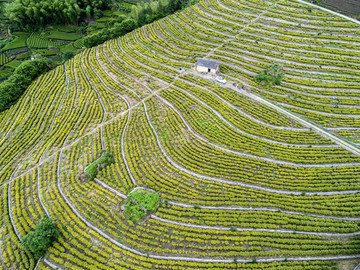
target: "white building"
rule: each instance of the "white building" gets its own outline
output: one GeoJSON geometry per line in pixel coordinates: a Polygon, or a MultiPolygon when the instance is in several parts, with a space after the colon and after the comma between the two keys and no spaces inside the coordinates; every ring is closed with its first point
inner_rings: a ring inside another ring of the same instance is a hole
{"type": "Polygon", "coordinates": [[[195,65],[195,67],[196,71],[201,72],[216,74],[219,72],[219,63],[215,61],[212,61],[203,59],[199,59],[195,65]]]}

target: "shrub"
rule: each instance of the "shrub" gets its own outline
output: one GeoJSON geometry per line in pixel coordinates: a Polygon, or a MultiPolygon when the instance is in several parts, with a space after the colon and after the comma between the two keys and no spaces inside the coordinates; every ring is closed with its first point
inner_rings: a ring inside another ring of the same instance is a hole
{"type": "Polygon", "coordinates": [[[279,64],[273,64],[273,65],[263,71],[259,72],[258,74],[255,78],[256,82],[260,83],[264,85],[280,85],[283,75],[283,66],[279,64]]]}
{"type": "Polygon", "coordinates": [[[35,259],[39,259],[42,255],[43,256],[52,243],[60,236],[60,234],[57,228],[52,219],[44,215],[40,222],[36,227],[34,232],[29,233],[22,239],[21,243],[24,248],[29,251],[34,255],[35,259]]]}
{"type": "Polygon", "coordinates": [[[17,67],[13,75],[0,85],[0,112],[7,109],[20,98],[23,93],[35,78],[42,74],[46,72],[50,69],[46,61],[41,59],[37,59],[33,60],[29,60],[22,63],[17,67]]]}
{"type": "Polygon", "coordinates": [[[93,180],[96,176],[98,172],[104,168],[104,167],[114,163],[114,159],[112,155],[110,153],[106,153],[106,154],[97,160],[95,161],[86,168],[85,173],[89,180],[93,180]]]}
{"type": "Polygon", "coordinates": [[[130,193],[127,199],[125,206],[125,212],[129,218],[131,220],[135,221],[139,221],[151,211],[155,211],[157,208],[159,204],[160,198],[159,194],[153,191],[141,190],[137,190],[136,192],[130,193]]]}
{"type": "Polygon", "coordinates": [[[75,53],[74,55],[74,52],[70,51],[65,51],[67,52],[63,53],[62,57],[64,61],[65,60],[66,61],[74,57],[75,53]]]}

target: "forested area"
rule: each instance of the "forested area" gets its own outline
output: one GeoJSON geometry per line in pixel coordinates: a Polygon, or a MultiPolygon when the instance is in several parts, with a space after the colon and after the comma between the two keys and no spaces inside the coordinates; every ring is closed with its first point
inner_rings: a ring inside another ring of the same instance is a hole
{"type": "Polygon", "coordinates": [[[14,22],[19,24],[21,27],[42,26],[51,23],[51,24],[64,23],[78,23],[81,18],[94,16],[97,12],[101,12],[101,10],[106,9],[111,2],[111,0],[56,0],[52,1],[46,0],[14,0],[13,2],[6,5],[4,14],[14,22]]]}
{"type": "Polygon", "coordinates": [[[117,22],[110,28],[106,28],[100,31],[95,34],[91,35],[88,36],[83,39],[84,43],[85,46],[89,48],[95,46],[104,42],[107,40],[121,36],[137,28],[138,25],[136,20],[132,19],[126,19],[126,17],[124,18],[119,18],[118,22],[117,22]]]}
{"type": "Polygon", "coordinates": [[[198,2],[198,0],[160,0],[154,1],[149,3],[145,2],[140,3],[136,6],[132,6],[131,16],[137,21],[140,26],[147,24],[173,13],[190,5],[194,4],[198,2]]]}
{"type": "Polygon", "coordinates": [[[0,84],[0,112],[7,109],[19,99],[23,93],[35,78],[44,73],[50,70],[49,62],[45,59],[41,59],[29,60],[24,62],[16,68],[15,72],[5,81],[0,84]]]}
{"type": "Polygon", "coordinates": [[[95,46],[104,42],[107,40],[123,35],[133,30],[138,27],[145,25],[162,18],[188,6],[196,3],[199,0],[157,0],[159,1],[147,2],[142,2],[132,7],[131,14],[131,19],[126,19],[126,17],[119,17],[118,21],[114,22],[113,26],[108,29],[104,29],[95,34],[88,36],[84,38],[84,45],[89,48],[95,46]]]}

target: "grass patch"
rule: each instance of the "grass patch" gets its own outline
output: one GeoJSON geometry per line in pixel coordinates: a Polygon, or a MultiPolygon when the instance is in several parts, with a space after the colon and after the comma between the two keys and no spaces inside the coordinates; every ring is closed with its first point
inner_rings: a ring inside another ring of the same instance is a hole
{"type": "Polygon", "coordinates": [[[160,198],[159,194],[154,191],[151,191],[143,189],[139,189],[129,194],[127,199],[125,203],[125,213],[130,220],[137,222],[147,215],[152,211],[156,211],[159,205],[160,198]]]}
{"type": "Polygon", "coordinates": [[[84,45],[83,39],[79,39],[74,42],[74,46],[78,49],[80,49],[85,46],[84,45]]]}
{"type": "Polygon", "coordinates": [[[96,20],[96,23],[107,22],[111,21],[113,19],[110,17],[103,17],[101,18],[96,20]]]}
{"type": "Polygon", "coordinates": [[[15,36],[15,39],[11,42],[4,46],[3,51],[12,50],[10,49],[15,49],[27,46],[26,41],[30,34],[29,33],[21,32],[16,32],[12,34],[15,36]]]}
{"type": "Polygon", "coordinates": [[[23,62],[18,60],[15,60],[11,61],[4,66],[7,67],[14,69],[19,66],[19,65],[23,62]]]}
{"type": "Polygon", "coordinates": [[[70,25],[59,25],[61,26],[56,26],[55,28],[60,31],[63,32],[69,33],[74,32],[76,32],[78,28],[78,27],[70,25]]]}
{"type": "Polygon", "coordinates": [[[51,33],[48,37],[49,39],[66,40],[72,41],[76,40],[80,38],[80,36],[74,33],[71,33],[61,32],[54,30],[56,31],[51,32],[51,33]]]}
{"type": "Polygon", "coordinates": [[[70,43],[65,46],[60,47],[60,51],[63,53],[69,51],[70,51],[74,53],[78,52],[76,51],[78,50],[74,47],[74,43],[70,43]]]}
{"type": "Polygon", "coordinates": [[[28,52],[27,52],[18,56],[16,59],[17,60],[22,60],[20,61],[24,60],[27,60],[32,54],[32,52],[30,51],[28,52]]]}
{"type": "Polygon", "coordinates": [[[114,161],[113,156],[109,153],[105,153],[105,151],[102,157],[92,163],[86,168],[85,173],[86,177],[90,180],[92,180],[96,177],[97,173],[105,167],[113,163],[114,163],[114,161]]]}
{"type": "Polygon", "coordinates": [[[255,78],[256,82],[260,83],[260,84],[269,86],[272,85],[280,85],[283,75],[283,66],[279,64],[276,63],[271,66],[263,71],[259,72],[257,76],[255,78]]]}

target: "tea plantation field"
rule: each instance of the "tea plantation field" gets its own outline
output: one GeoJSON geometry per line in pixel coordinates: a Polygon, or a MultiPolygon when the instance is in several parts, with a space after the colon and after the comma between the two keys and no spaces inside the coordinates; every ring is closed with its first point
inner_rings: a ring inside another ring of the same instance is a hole
{"type": "MultiPolygon", "coordinates": [[[[0,269],[292,269],[354,269],[360,262],[360,65],[360,25],[337,16],[291,0],[201,0],[198,4],[84,52],[34,81],[17,104],[0,114],[0,269]],[[60,232],[60,236],[40,259],[36,259],[20,242],[39,222],[43,215],[51,216],[60,232]],[[284,74],[281,85],[263,86],[256,83],[253,76],[277,62],[283,66],[284,74]],[[216,83],[213,77],[196,73],[193,65],[200,58],[218,61],[227,84],[216,83]],[[250,85],[251,93],[236,87],[232,83],[250,85]],[[85,176],[91,172],[92,181],[85,176]]],[[[32,35],[34,43],[39,38],[32,35]]]]}

